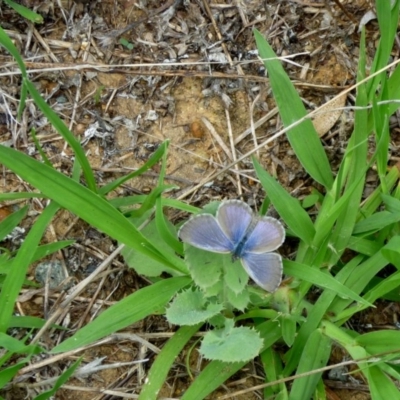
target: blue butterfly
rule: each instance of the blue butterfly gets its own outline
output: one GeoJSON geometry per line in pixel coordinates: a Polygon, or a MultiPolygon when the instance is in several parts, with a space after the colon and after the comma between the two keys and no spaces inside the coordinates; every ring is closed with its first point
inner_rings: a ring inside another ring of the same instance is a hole
{"type": "Polygon", "coordinates": [[[250,277],[262,288],[273,293],[280,285],[282,278],[282,259],[278,253],[270,253],[280,247],[285,238],[285,230],[279,221],[271,217],[263,216],[254,216],[250,207],[244,202],[237,200],[228,200],[220,204],[215,217],[210,214],[200,214],[193,217],[183,224],[178,233],[181,240],[197,248],[218,253],[232,253],[233,259],[240,258],[242,265],[250,277]]]}

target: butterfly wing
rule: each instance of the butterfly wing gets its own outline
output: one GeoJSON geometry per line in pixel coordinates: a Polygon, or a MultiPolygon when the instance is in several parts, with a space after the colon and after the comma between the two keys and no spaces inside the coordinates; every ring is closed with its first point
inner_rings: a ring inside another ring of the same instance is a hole
{"type": "Polygon", "coordinates": [[[241,261],[244,268],[248,274],[256,284],[265,290],[273,293],[279,286],[281,282],[283,269],[282,264],[282,259],[280,255],[276,253],[264,253],[260,254],[254,253],[247,253],[242,256],[241,261]]]}
{"type": "Polygon", "coordinates": [[[250,253],[262,253],[274,251],[281,246],[285,238],[285,232],[281,223],[274,218],[264,216],[259,218],[254,228],[248,237],[243,247],[243,254],[250,253]]]}
{"type": "Polygon", "coordinates": [[[252,209],[245,203],[238,200],[229,200],[224,202],[219,206],[216,217],[221,228],[227,237],[228,237],[235,247],[240,243],[246,233],[247,230],[252,221],[252,209]]]}
{"type": "Polygon", "coordinates": [[[218,253],[230,253],[234,248],[232,243],[221,228],[218,222],[214,216],[210,214],[201,214],[193,217],[183,224],[178,233],[178,235],[182,241],[200,249],[218,253]]]}

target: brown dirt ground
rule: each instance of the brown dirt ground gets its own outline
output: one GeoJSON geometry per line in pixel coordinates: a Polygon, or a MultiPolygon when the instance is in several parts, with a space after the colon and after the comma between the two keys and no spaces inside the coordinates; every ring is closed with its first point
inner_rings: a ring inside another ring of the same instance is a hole
{"type": "MultiPolygon", "coordinates": [[[[355,83],[359,42],[358,23],[366,12],[374,9],[369,1],[360,0],[340,2],[315,0],[229,2],[218,0],[212,3],[202,0],[156,2],[152,0],[48,1],[25,0],[23,4],[36,10],[44,16],[44,24],[33,26],[25,22],[12,10],[0,3],[2,25],[24,56],[36,86],[78,138],[83,139],[89,127],[100,126],[84,145],[100,184],[142,165],[161,142],[169,138],[168,180],[180,187],[171,195],[196,205],[202,205],[214,199],[234,198],[241,194],[251,205],[259,205],[264,193],[254,177],[248,157],[238,167],[247,176],[240,179],[230,171],[216,177],[211,184],[204,186],[210,175],[254,148],[282,128],[262,66],[252,51],[256,50],[251,29],[255,27],[263,33],[279,56],[299,54],[284,65],[310,112],[355,83]],[[131,50],[120,44],[113,32],[137,20],[132,30],[122,35],[134,46],[131,50]],[[269,112],[255,132],[255,137],[241,135],[269,112]],[[92,63],[92,68],[76,69],[81,63],[92,63]],[[151,67],[134,67],[127,64],[157,64],[151,67]],[[233,153],[230,144],[230,135],[235,144],[233,153]],[[210,61],[226,61],[219,65],[210,61]]],[[[84,364],[104,356],[109,365],[149,357],[150,363],[133,367],[122,366],[97,372],[86,379],[73,379],[57,394],[56,399],[105,399],[114,397],[96,391],[102,389],[138,388],[134,393],[138,393],[155,353],[135,341],[122,339],[84,351],[84,364]]],[[[35,126],[40,141],[49,158],[67,175],[71,170],[71,151],[44,120],[33,102],[28,104],[20,126],[6,115],[15,115],[18,104],[19,76],[3,75],[0,79],[0,91],[7,99],[8,109],[0,106],[0,142],[9,142],[22,151],[32,152],[34,147],[28,131],[35,126]]],[[[60,256],[74,282],[80,281],[113,250],[115,243],[64,211],[59,213],[45,237],[47,242],[64,238],[76,239],[77,243],[60,256]]],[[[145,282],[118,259],[102,283],[90,287],[72,304],[68,314],[58,322],[75,329],[94,318],[91,298],[95,296],[96,312],[142,286],[145,282]]],[[[292,193],[300,199],[309,193],[313,183],[301,168],[284,136],[259,149],[260,162],[292,193]]],[[[352,112],[333,109],[353,102],[352,95],[339,97],[335,105],[313,120],[334,166],[338,164],[352,125],[352,112]]],[[[34,369],[22,376],[23,385],[2,394],[8,399],[31,398],[43,389],[32,384],[59,374],[76,357],[68,357],[49,366],[34,369]]],[[[255,361],[237,374],[222,388],[208,398],[213,399],[263,382],[261,366],[255,361]]],[[[162,317],[151,317],[124,332],[139,334],[161,348],[171,330],[162,317]]],[[[57,305],[60,292],[53,292],[47,300],[40,291],[18,303],[20,313],[44,317],[57,305]]],[[[171,372],[160,397],[178,398],[190,383],[182,355],[171,372]]],[[[359,386],[326,379],[330,399],[368,399],[369,395],[359,386]]],[[[128,183],[112,194],[118,196],[149,192],[157,183],[157,168],[151,173],[128,183]]],[[[25,185],[15,176],[3,171],[3,191],[26,190],[25,185]]],[[[372,19],[367,25],[368,56],[372,59],[378,34],[376,21],[372,19]]],[[[0,50],[1,72],[13,71],[16,67],[6,53],[0,50]]],[[[39,202],[30,202],[31,211],[25,223],[28,228],[42,206],[39,202]]],[[[364,318],[375,326],[392,323],[388,312],[375,321],[370,315],[364,318]]],[[[204,364],[194,351],[191,356],[192,371],[199,371],[204,364]]],[[[42,342],[50,347],[63,337],[54,338],[49,333],[42,342]]],[[[261,398],[261,393],[234,396],[237,400],[261,398]]],[[[344,354],[332,354],[332,363],[342,361],[344,354]]],[[[9,204],[1,212],[13,209],[9,204]]]]}

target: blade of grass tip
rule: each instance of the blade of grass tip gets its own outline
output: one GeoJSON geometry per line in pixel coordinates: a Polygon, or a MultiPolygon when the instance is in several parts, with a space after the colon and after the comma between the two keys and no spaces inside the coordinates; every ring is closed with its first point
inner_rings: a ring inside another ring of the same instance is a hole
{"type": "Polygon", "coordinates": [[[2,28],[0,26],[0,44],[5,47],[8,52],[14,57],[17,63],[21,73],[22,77],[26,77],[27,73],[25,65],[22,58],[17,49],[11,40],[2,28]]]}
{"type": "MultiPolygon", "coordinates": [[[[175,231],[172,233],[173,228],[170,226],[166,220],[163,210],[163,203],[160,195],[156,201],[156,211],[155,220],[157,229],[162,239],[177,253],[183,255],[183,243],[178,240],[175,231]]],[[[161,170],[159,177],[159,181],[158,185],[160,186],[164,184],[164,179],[166,174],[167,158],[167,151],[163,155],[161,170]]]]}
{"type": "MultiPolygon", "coordinates": [[[[307,115],[305,108],[299,96],[277,57],[275,53],[259,31],[254,30],[254,34],[260,57],[264,60],[264,65],[268,72],[270,79],[270,84],[283,122],[286,127],[301,119],[307,115]]],[[[289,141],[300,162],[313,179],[325,186],[327,190],[332,187],[333,181],[333,177],[328,159],[322,145],[319,137],[310,119],[305,119],[302,123],[289,130],[286,134],[289,141]]]]}
{"type": "Polygon", "coordinates": [[[156,164],[163,156],[166,152],[168,148],[169,144],[168,140],[163,142],[144,165],[135,171],[126,175],[126,176],[120,178],[113,181],[99,189],[99,193],[104,195],[107,194],[121,185],[127,181],[135,177],[139,176],[148,170],[156,164]]]}
{"type": "Polygon", "coordinates": [[[43,18],[42,16],[23,6],[14,2],[15,1],[9,0],[3,0],[4,2],[12,8],[20,15],[24,18],[25,18],[34,23],[39,23],[37,24],[43,23],[43,18]]]}
{"type": "Polygon", "coordinates": [[[96,184],[93,172],[83,149],[80,144],[64,123],[58,116],[49,106],[41,96],[33,84],[28,79],[24,79],[24,83],[36,104],[41,110],[55,129],[67,142],[73,150],[77,159],[81,166],[88,188],[94,192],[97,192],[96,184]]]}
{"type": "Polygon", "coordinates": [[[35,193],[31,192],[25,193],[27,192],[19,192],[17,193],[0,193],[0,201],[17,200],[23,199],[38,198],[47,198],[47,197],[40,193],[35,193]]]}
{"type": "Polygon", "coordinates": [[[56,212],[58,211],[59,207],[57,204],[52,202],[43,211],[32,227],[21,246],[8,273],[4,281],[0,295],[0,304],[2,305],[0,309],[0,332],[5,332],[8,328],[11,317],[14,310],[15,302],[23,284],[28,269],[34,254],[34,250],[37,249],[39,243],[45,230],[56,212]]]}
{"type": "Polygon", "coordinates": [[[170,369],[176,358],[193,335],[198,331],[202,324],[198,324],[193,326],[184,326],[179,328],[177,332],[171,337],[163,347],[160,353],[156,357],[147,375],[146,382],[142,388],[138,400],[156,400],[159,392],[164,384],[170,369]]]}
{"type": "Polygon", "coordinates": [[[156,211],[155,220],[157,229],[159,234],[166,244],[173,249],[177,253],[181,255],[184,253],[183,248],[183,243],[178,240],[177,237],[176,232],[168,220],[166,220],[163,210],[163,204],[161,198],[158,198],[156,202],[156,211]]]}
{"type": "Polygon", "coordinates": [[[26,206],[11,214],[5,218],[4,219],[0,224],[0,240],[2,240],[20,223],[27,213],[28,207],[26,206]]]}
{"type": "Polygon", "coordinates": [[[64,371],[56,381],[53,388],[47,391],[42,393],[36,397],[35,396],[35,400],[47,400],[55,397],[53,397],[62,386],[64,384],[71,378],[79,366],[83,358],[83,356],[77,360],[69,367],[64,371]]]}
{"type": "Polygon", "coordinates": [[[69,210],[87,222],[120,242],[125,244],[152,258],[156,259],[162,263],[166,263],[170,267],[182,273],[181,266],[172,264],[169,259],[162,254],[162,249],[156,249],[135,227],[130,221],[126,219],[123,215],[104,199],[83,186],[53,169],[13,149],[0,146],[0,158],[5,166],[16,173],[39,190],[65,208],[69,210]]]}
{"type": "Polygon", "coordinates": [[[65,241],[60,241],[43,245],[38,247],[35,252],[32,259],[32,262],[34,262],[50,255],[58,251],[70,246],[74,243],[75,243],[75,240],[63,240],[65,241]]]}
{"type": "Polygon", "coordinates": [[[141,206],[139,209],[132,209],[129,213],[130,217],[135,218],[139,218],[143,216],[147,211],[154,208],[156,204],[157,199],[161,197],[162,193],[173,189],[177,187],[176,186],[170,185],[161,185],[163,186],[158,186],[153,189],[147,196],[145,196],[141,206]]]}
{"type": "Polygon", "coordinates": [[[44,163],[50,167],[52,167],[52,165],[48,158],[42,149],[42,148],[38,140],[37,141],[36,131],[33,127],[31,130],[31,135],[36,148],[38,151],[44,163]]]}
{"type": "Polygon", "coordinates": [[[162,280],[139,290],[121,300],[103,312],[94,320],[79,330],[71,337],[52,349],[51,353],[59,353],[72,350],[89,344],[110,334],[135,323],[165,307],[166,305],[177,292],[183,288],[191,284],[192,280],[188,277],[175,277],[162,280]]]}

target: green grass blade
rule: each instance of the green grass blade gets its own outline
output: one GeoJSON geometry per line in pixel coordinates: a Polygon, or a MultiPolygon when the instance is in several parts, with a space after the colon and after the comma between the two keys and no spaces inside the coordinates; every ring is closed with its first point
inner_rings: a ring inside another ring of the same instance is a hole
{"type": "Polygon", "coordinates": [[[34,23],[43,23],[43,17],[40,15],[21,5],[11,0],[3,0],[4,2],[12,8],[20,15],[24,18],[25,18],[34,23]]]}
{"type": "Polygon", "coordinates": [[[379,368],[375,366],[369,368],[367,375],[368,382],[372,397],[373,400],[400,400],[400,393],[399,389],[395,386],[394,382],[379,368]]]}
{"type": "Polygon", "coordinates": [[[69,130],[63,121],[59,117],[50,107],[41,96],[32,82],[27,79],[24,79],[24,84],[25,85],[36,104],[46,116],[51,124],[57,131],[67,142],[73,150],[78,161],[81,166],[88,186],[92,191],[97,192],[96,184],[93,172],[83,149],[78,141],[75,137],[69,130]]]}
{"type": "MultiPolygon", "coordinates": [[[[286,355],[287,362],[284,371],[284,376],[287,376],[293,373],[299,363],[303,348],[312,332],[318,328],[322,320],[328,312],[334,314],[330,310],[332,303],[336,297],[335,292],[327,290],[325,290],[311,309],[308,314],[306,322],[302,324],[299,330],[293,346],[286,355]]],[[[356,256],[343,268],[339,272],[336,276],[337,281],[343,284],[349,277],[357,271],[359,266],[363,259],[363,256],[356,256]]]]}
{"type": "MultiPolygon", "coordinates": [[[[394,40],[397,30],[400,1],[396,0],[392,6],[391,1],[381,0],[376,0],[376,8],[380,34],[380,39],[371,70],[371,73],[375,72],[383,68],[387,63],[393,47],[394,40]]],[[[374,95],[377,87],[382,79],[382,74],[375,77],[368,82],[367,90],[370,100],[374,95]]]]}
{"type": "Polygon", "coordinates": [[[382,212],[377,212],[369,217],[357,223],[354,227],[353,233],[354,235],[359,234],[364,234],[368,233],[369,234],[374,233],[396,222],[400,221],[400,213],[392,213],[388,211],[380,211],[382,212]]]}
{"type": "Polygon", "coordinates": [[[0,193],[0,201],[15,200],[23,199],[36,198],[42,198],[45,196],[39,193],[27,192],[19,192],[17,193],[0,193]]]}
{"type": "MultiPolygon", "coordinates": [[[[261,360],[265,373],[265,382],[272,382],[276,381],[281,377],[282,373],[282,363],[281,358],[278,352],[271,347],[270,347],[263,351],[260,355],[261,360]]],[[[272,398],[279,393],[281,388],[279,384],[271,386],[264,389],[264,398],[272,398]]]]}
{"type": "Polygon", "coordinates": [[[44,232],[52,218],[59,208],[57,204],[52,203],[47,207],[45,208],[29,232],[21,246],[6,277],[0,293],[0,302],[1,306],[0,311],[0,332],[6,332],[9,326],[11,317],[14,310],[15,302],[23,284],[35,250],[38,246],[44,232]]]}
{"type": "MultiPolygon", "coordinates": [[[[320,368],[326,366],[330,356],[331,350],[331,340],[322,334],[320,330],[315,330],[310,336],[304,348],[296,374],[300,374],[312,371],[320,368]]],[[[289,400],[299,400],[310,399],[321,377],[322,372],[312,374],[304,377],[295,379],[289,395],[289,400]]]]}
{"type": "Polygon", "coordinates": [[[166,379],[172,365],[176,358],[190,339],[198,330],[202,324],[198,324],[193,326],[182,326],[168,341],[157,356],[151,367],[149,373],[148,371],[146,382],[141,391],[138,400],[156,400],[159,392],[166,379]]]}
{"type": "Polygon", "coordinates": [[[113,181],[99,189],[99,193],[104,195],[107,194],[129,180],[141,175],[152,167],[159,162],[168,149],[169,141],[167,140],[160,145],[156,151],[155,151],[144,165],[135,171],[113,181]]]}
{"type": "MultiPolygon", "coordinates": [[[[270,79],[270,84],[283,122],[286,127],[303,118],[307,113],[301,100],[292,83],[283,68],[275,53],[259,31],[254,30],[256,42],[260,57],[264,60],[264,64],[268,72],[270,79]]],[[[327,189],[331,188],[333,181],[331,169],[326,155],[318,135],[311,121],[307,119],[288,131],[287,136],[290,143],[300,162],[313,179],[325,186],[327,189]]]]}
{"type": "Polygon", "coordinates": [[[0,371],[0,388],[2,388],[9,382],[18,374],[19,370],[23,368],[27,364],[27,360],[23,360],[23,361],[18,362],[6,368],[2,368],[0,371]]]}
{"type": "Polygon", "coordinates": [[[25,216],[27,212],[28,208],[24,207],[19,210],[11,214],[4,219],[0,224],[0,240],[4,240],[5,236],[12,232],[12,231],[22,220],[25,216]]]}
{"type": "Polygon", "coordinates": [[[336,279],[326,272],[325,273],[318,269],[302,264],[292,261],[288,260],[284,260],[284,269],[287,274],[294,277],[308,281],[313,284],[335,292],[335,293],[341,297],[351,299],[355,301],[363,304],[366,306],[372,306],[372,304],[366,301],[361,297],[352,291],[346,286],[341,283],[336,279]]]}
{"type": "MultiPolygon", "coordinates": [[[[328,265],[334,265],[341,256],[346,248],[354,228],[364,187],[367,165],[367,160],[368,144],[367,140],[368,130],[368,113],[366,108],[367,102],[367,98],[365,86],[361,84],[358,88],[356,102],[356,106],[361,107],[355,113],[355,118],[354,131],[349,145],[351,153],[346,161],[350,163],[349,171],[346,184],[346,191],[351,190],[351,195],[342,209],[335,226],[334,231],[330,238],[330,242],[336,251],[332,252],[328,265]]],[[[360,61],[358,77],[358,81],[362,80],[365,76],[365,47],[362,45],[360,51],[360,61]],[[364,57],[362,55],[364,50],[364,57]]],[[[361,40],[361,44],[364,44],[364,35],[361,40]]]]}
{"type": "Polygon", "coordinates": [[[117,240],[161,262],[167,263],[168,266],[180,272],[186,273],[180,270],[180,263],[175,264],[171,264],[171,257],[164,257],[161,253],[162,249],[158,250],[117,210],[104,199],[78,183],[60,173],[52,168],[48,167],[25,155],[12,149],[0,145],[0,158],[5,166],[12,170],[24,179],[42,192],[48,197],[54,199],[58,204],[74,213],[90,224],[117,240]]]}
{"type": "Polygon", "coordinates": [[[53,349],[51,353],[58,353],[71,350],[91,343],[112,333],[135,323],[163,308],[178,291],[191,283],[191,279],[187,277],[175,277],[160,281],[147,287],[141,289],[128,296],[106,310],[102,313],[92,322],[82,328],[72,336],[53,349]]]}
{"type": "Polygon", "coordinates": [[[38,247],[35,252],[32,258],[32,262],[33,262],[37,261],[54,253],[75,243],[75,241],[73,240],[64,240],[66,241],[62,241],[51,243],[44,245],[38,247]]]}
{"type": "Polygon", "coordinates": [[[72,377],[76,370],[79,366],[82,360],[82,357],[81,357],[65,370],[61,375],[56,381],[53,388],[37,396],[34,400],[47,400],[55,397],[53,397],[62,386],[62,385],[68,381],[70,377],[72,377]]]}
{"type": "Polygon", "coordinates": [[[265,171],[255,158],[253,158],[253,164],[257,175],[263,187],[275,208],[281,217],[292,231],[301,239],[308,244],[312,242],[315,232],[313,224],[307,213],[301,206],[299,201],[288,194],[284,188],[272,177],[265,171]]]}
{"type": "Polygon", "coordinates": [[[0,26],[0,44],[5,47],[8,52],[14,57],[17,63],[20,70],[22,76],[25,77],[27,76],[27,73],[25,65],[21,56],[17,49],[11,40],[2,28],[0,26]]]}

